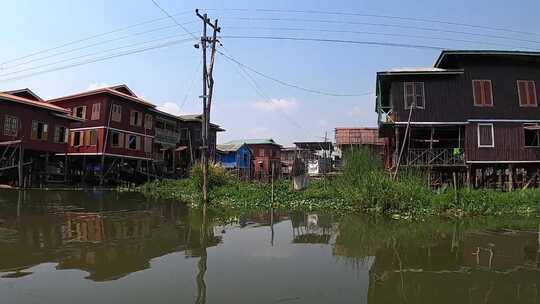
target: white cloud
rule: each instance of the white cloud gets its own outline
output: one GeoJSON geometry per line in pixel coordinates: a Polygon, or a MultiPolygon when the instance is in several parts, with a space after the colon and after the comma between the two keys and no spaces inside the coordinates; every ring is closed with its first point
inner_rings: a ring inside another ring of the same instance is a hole
{"type": "Polygon", "coordinates": [[[184,114],[180,107],[177,103],[171,102],[167,102],[157,107],[158,110],[174,115],[180,115],[184,114]]]}
{"type": "Polygon", "coordinates": [[[282,99],[271,99],[267,101],[258,101],[253,104],[254,108],[260,111],[267,112],[273,112],[277,111],[292,112],[298,108],[298,102],[294,99],[290,99],[284,98],[282,99]]]}
{"type": "Polygon", "coordinates": [[[94,90],[106,87],[108,87],[112,86],[107,83],[103,82],[95,82],[97,83],[92,83],[88,85],[87,90],[94,90]]]}
{"type": "Polygon", "coordinates": [[[256,128],[249,129],[247,135],[251,138],[271,138],[270,130],[268,128],[264,127],[254,127],[256,128]]]}

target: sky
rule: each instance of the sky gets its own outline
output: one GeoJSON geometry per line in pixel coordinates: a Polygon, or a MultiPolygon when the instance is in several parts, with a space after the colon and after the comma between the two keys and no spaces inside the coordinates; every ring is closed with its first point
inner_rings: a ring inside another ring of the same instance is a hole
{"type": "MultiPolygon", "coordinates": [[[[536,14],[540,9],[540,1],[522,0],[511,5],[507,0],[400,1],[396,0],[383,1],[345,0],[324,1],[288,0],[258,1],[251,0],[201,1],[156,0],[160,5],[189,30],[200,36],[201,24],[194,14],[194,8],[205,9],[211,18],[217,18],[222,28],[221,50],[241,63],[269,76],[297,86],[332,93],[357,96],[339,97],[316,94],[280,84],[246,69],[218,54],[214,70],[215,88],[211,120],[227,130],[218,136],[218,142],[246,138],[273,138],[284,146],[299,141],[333,139],[335,127],[376,126],[375,99],[374,95],[376,72],[394,68],[432,66],[440,51],[436,49],[326,42],[233,38],[228,36],[271,36],[362,41],[382,43],[412,44],[449,49],[503,49],[540,50],[540,22],[536,14]],[[346,15],[292,12],[296,10],[350,13],[346,15]],[[497,30],[444,23],[439,21],[506,29],[497,30]],[[439,20],[435,23],[401,18],[439,20]],[[397,18],[384,18],[366,15],[392,16],[397,18]],[[273,9],[281,12],[268,12],[260,9],[273,9]]],[[[193,47],[194,41],[187,41],[161,48],[63,69],[54,69],[71,64],[190,37],[149,0],[2,0],[4,16],[0,19],[2,43],[0,50],[0,90],[29,88],[42,97],[47,99],[110,85],[126,84],[138,95],[157,105],[159,109],[176,114],[201,113],[201,50],[193,47]],[[111,31],[115,32],[65,46],[61,45],[111,31]],[[163,19],[136,26],[130,26],[158,18],[163,19]],[[14,80],[10,77],[35,75],[14,80]]]]}

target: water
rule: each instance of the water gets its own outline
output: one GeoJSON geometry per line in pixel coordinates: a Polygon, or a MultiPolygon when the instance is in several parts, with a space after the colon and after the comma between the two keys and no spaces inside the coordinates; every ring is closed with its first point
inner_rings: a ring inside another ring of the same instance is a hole
{"type": "Polygon", "coordinates": [[[411,223],[358,216],[339,218],[322,214],[265,213],[233,216],[213,215],[204,221],[198,212],[191,211],[180,204],[148,201],[137,193],[54,191],[20,193],[3,189],[0,193],[0,303],[236,303],[536,303],[540,302],[539,218],[488,218],[460,221],[435,219],[424,222],[411,223]]]}

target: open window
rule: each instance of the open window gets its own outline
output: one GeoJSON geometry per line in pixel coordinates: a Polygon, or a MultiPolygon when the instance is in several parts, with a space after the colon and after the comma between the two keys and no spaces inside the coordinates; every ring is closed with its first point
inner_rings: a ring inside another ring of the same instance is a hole
{"type": "Polygon", "coordinates": [[[409,109],[412,107],[420,109],[425,109],[425,101],[424,82],[404,82],[404,89],[405,109],[409,109]]]}
{"type": "Polygon", "coordinates": [[[56,126],[54,136],[54,142],[57,143],[67,143],[68,138],[68,134],[69,132],[67,128],[63,126],[56,126]]]}
{"type": "Polygon", "coordinates": [[[78,117],[76,118],[86,119],[86,106],[78,106],[73,108],[73,116],[78,117]]]}
{"type": "Polygon", "coordinates": [[[124,135],[123,133],[113,131],[112,133],[111,131],[111,146],[114,148],[121,148],[123,147],[124,135]]]}
{"type": "Polygon", "coordinates": [[[524,124],[524,146],[527,147],[540,147],[540,125],[538,124],[524,124]]]}
{"type": "Polygon", "coordinates": [[[19,121],[18,117],[13,116],[9,115],[5,115],[4,126],[4,135],[7,136],[16,136],[18,135],[19,121]]]}
{"type": "Polygon", "coordinates": [[[127,147],[129,150],[133,150],[137,151],[140,150],[141,140],[140,136],[129,134],[127,138],[127,147]]]}
{"type": "Polygon", "coordinates": [[[33,140],[40,140],[44,141],[48,139],[48,124],[42,122],[36,121],[32,121],[32,125],[31,138],[33,140]]]}
{"type": "Polygon", "coordinates": [[[478,147],[486,147],[490,148],[494,147],[494,129],[493,124],[478,124],[478,128],[477,132],[478,138],[478,147]]]}

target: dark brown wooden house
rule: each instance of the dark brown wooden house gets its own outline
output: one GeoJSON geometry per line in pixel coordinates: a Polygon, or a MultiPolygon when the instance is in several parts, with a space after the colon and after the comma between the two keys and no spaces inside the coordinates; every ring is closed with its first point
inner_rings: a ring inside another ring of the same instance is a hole
{"type": "Polygon", "coordinates": [[[69,129],[73,123],[79,120],[69,116],[70,111],[52,104],[46,103],[29,89],[10,91],[0,93],[0,182],[11,183],[18,181],[19,186],[37,186],[46,182],[53,176],[64,179],[65,156],[58,155],[66,152],[69,129]]]}
{"type": "Polygon", "coordinates": [[[444,180],[455,173],[465,182],[479,186],[527,186],[537,183],[540,166],[540,113],[536,83],[540,80],[540,52],[499,51],[469,51],[449,50],[441,53],[433,68],[407,69],[397,69],[377,73],[377,112],[379,116],[380,136],[389,138],[389,145],[393,152],[389,166],[395,169],[399,166],[422,167],[434,172],[433,182],[444,180]]]}

